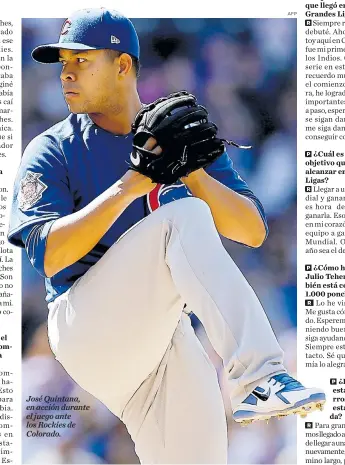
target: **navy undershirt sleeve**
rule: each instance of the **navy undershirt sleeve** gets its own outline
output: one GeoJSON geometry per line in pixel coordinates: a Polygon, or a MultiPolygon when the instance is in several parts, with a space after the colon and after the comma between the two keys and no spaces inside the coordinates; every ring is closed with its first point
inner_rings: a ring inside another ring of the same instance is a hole
{"type": "Polygon", "coordinates": [[[33,266],[43,277],[47,277],[44,267],[44,258],[48,234],[53,224],[57,220],[53,220],[49,221],[42,224],[38,224],[27,228],[22,231],[22,240],[25,245],[25,249],[28,257],[30,261],[33,266]]]}

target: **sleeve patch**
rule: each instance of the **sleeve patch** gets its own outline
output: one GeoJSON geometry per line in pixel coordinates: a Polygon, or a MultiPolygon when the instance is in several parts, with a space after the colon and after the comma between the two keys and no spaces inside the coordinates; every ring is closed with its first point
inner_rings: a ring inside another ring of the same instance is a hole
{"type": "Polygon", "coordinates": [[[43,175],[40,173],[35,173],[27,170],[25,177],[20,181],[20,186],[18,196],[18,203],[19,207],[22,211],[26,211],[41,199],[43,192],[49,187],[39,179],[43,175]]]}

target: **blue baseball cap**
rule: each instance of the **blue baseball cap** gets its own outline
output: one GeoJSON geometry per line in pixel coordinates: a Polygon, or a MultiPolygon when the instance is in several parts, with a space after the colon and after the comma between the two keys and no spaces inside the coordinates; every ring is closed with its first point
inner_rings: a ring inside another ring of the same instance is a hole
{"type": "Polygon", "coordinates": [[[135,28],[131,21],[126,17],[116,11],[103,8],[96,9],[85,9],[76,11],[70,18],[66,19],[62,26],[58,43],[42,45],[35,48],[32,52],[32,56],[35,61],[42,63],[55,63],[59,61],[59,49],[80,50],[87,50],[110,49],[127,53],[139,59],[140,52],[139,41],[135,28]]]}

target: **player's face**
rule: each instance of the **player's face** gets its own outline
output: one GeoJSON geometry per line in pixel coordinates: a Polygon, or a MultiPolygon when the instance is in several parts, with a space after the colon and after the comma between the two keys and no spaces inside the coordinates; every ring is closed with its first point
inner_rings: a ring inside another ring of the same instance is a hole
{"type": "Polygon", "coordinates": [[[111,60],[105,50],[76,51],[60,49],[60,61],[62,65],[62,70],[60,75],[64,97],[70,112],[75,113],[103,113],[114,112],[119,113],[120,109],[119,87],[117,78],[119,66],[117,58],[111,60]]]}

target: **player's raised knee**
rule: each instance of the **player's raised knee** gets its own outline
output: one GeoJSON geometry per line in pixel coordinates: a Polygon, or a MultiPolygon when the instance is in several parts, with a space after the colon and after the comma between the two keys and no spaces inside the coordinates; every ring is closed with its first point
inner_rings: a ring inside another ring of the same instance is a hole
{"type": "Polygon", "coordinates": [[[192,225],[200,225],[204,221],[208,222],[212,216],[210,208],[205,201],[195,197],[188,197],[171,202],[172,211],[170,209],[171,219],[175,224],[192,225]]]}
{"type": "Polygon", "coordinates": [[[184,198],[177,200],[179,201],[175,201],[177,207],[189,212],[191,214],[196,214],[199,212],[205,212],[209,213],[210,212],[210,208],[208,204],[203,200],[199,198],[195,197],[186,197],[188,198],[184,198]]]}
{"type": "Polygon", "coordinates": [[[210,208],[206,202],[198,198],[194,197],[187,197],[169,203],[160,208],[153,213],[162,219],[165,225],[165,220],[169,220],[175,224],[196,224],[198,219],[199,220],[202,218],[207,218],[212,217],[210,208]]]}

